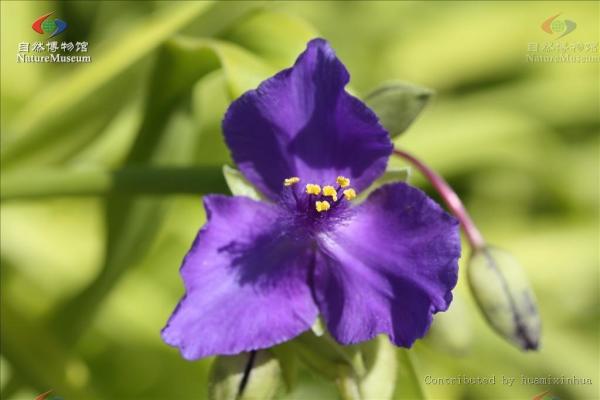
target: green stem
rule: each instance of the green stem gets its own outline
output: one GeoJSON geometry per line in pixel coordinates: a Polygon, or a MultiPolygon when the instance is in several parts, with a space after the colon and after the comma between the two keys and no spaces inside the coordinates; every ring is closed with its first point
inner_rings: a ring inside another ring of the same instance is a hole
{"type": "Polygon", "coordinates": [[[1,175],[0,194],[1,201],[20,199],[29,199],[64,196],[104,196],[111,193],[127,195],[137,195],[146,194],[159,195],[180,194],[227,193],[227,188],[220,167],[206,167],[181,168],[173,167],[127,167],[114,171],[98,170],[86,170],[50,169],[8,172],[1,175]]]}
{"type": "Polygon", "coordinates": [[[450,210],[459,221],[462,227],[466,237],[473,251],[479,250],[485,248],[486,243],[482,235],[474,223],[462,202],[458,196],[446,181],[432,169],[420,160],[403,150],[395,149],[394,154],[399,157],[404,159],[409,162],[419,170],[427,179],[442,198],[450,210]]]}

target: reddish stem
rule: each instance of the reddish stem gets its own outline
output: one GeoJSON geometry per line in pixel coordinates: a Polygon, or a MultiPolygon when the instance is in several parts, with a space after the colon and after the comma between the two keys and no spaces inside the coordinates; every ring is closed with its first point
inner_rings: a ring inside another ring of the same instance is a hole
{"type": "Polygon", "coordinates": [[[485,240],[475,225],[457,194],[453,190],[443,178],[421,161],[405,151],[394,149],[394,154],[408,161],[422,173],[432,185],[442,198],[450,210],[456,217],[460,223],[473,251],[483,248],[485,245],[485,240]]]}

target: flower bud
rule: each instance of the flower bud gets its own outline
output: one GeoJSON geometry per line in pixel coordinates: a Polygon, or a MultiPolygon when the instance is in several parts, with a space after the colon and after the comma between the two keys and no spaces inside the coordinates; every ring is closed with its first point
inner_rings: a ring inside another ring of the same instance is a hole
{"type": "Polygon", "coordinates": [[[541,323],[535,298],[524,271],[514,258],[506,252],[495,248],[487,246],[473,252],[467,270],[469,285],[481,311],[490,324],[502,337],[524,350],[534,350],[538,348],[541,329],[541,323]]]}

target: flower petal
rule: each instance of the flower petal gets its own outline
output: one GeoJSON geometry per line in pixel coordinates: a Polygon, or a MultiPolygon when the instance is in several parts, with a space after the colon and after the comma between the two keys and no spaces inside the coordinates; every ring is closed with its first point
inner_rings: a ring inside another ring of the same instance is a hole
{"type": "Polygon", "coordinates": [[[217,354],[235,354],[245,351],[269,347],[292,338],[311,327],[318,313],[308,285],[308,268],[314,253],[303,239],[289,235],[276,206],[241,197],[207,196],[205,202],[208,222],[198,234],[182,265],[181,273],[187,292],[173,313],[162,333],[163,340],[170,345],[178,347],[185,358],[190,360],[217,354]]]}
{"type": "Polygon", "coordinates": [[[342,344],[350,344],[368,340],[380,333],[386,333],[396,345],[410,347],[415,340],[425,334],[430,324],[433,313],[446,310],[452,298],[451,290],[456,285],[460,250],[458,222],[444,211],[421,191],[402,183],[383,186],[371,194],[364,203],[356,207],[352,217],[333,231],[320,237],[320,250],[317,255],[314,278],[317,303],[333,336],[342,344]]]}
{"type": "Polygon", "coordinates": [[[283,179],[298,175],[305,183],[333,184],[338,174],[350,178],[353,186],[357,191],[367,188],[385,169],[392,147],[389,135],[379,123],[377,117],[364,103],[347,93],[344,89],[349,80],[348,72],[325,40],[315,39],[308,43],[306,51],[301,54],[292,68],[284,70],[261,84],[258,89],[249,91],[231,104],[223,120],[223,131],[234,160],[246,177],[271,199],[275,199],[281,190],[283,179]]]}

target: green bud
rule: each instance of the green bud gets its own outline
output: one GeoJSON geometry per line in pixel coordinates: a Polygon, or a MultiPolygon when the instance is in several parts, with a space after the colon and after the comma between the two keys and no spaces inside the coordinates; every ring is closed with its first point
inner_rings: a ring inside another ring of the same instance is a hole
{"type": "Polygon", "coordinates": [[[534,350],[538,348],[541,330],[541,322],[535,297],[524,271],[514,258],[504,251],[491,247],[485,247],[474,252],[469,263],[467,272],[470,287],[480,309],[490,324],[502,337],[524,350],[534,350]]]}
{"type": "Polygon", "coordinates": [[[209,377],[209,400],[267,400],[275,398],[279,385],[282,380],[282,373],[278,360],[267,351],[263,350],[252,353],[244,353],[234,356],[220,356],[216,358],[212,366],[209,377]]]}
{"type": "Polygon", "coordinates": [[[327,332],[318,337],[310,331],[276,348],[289,347],[301,362],[315,373],[335,383],[337,387],[339,396],[343,400],[370,399],[392,399],[396,384],[397,366],[396,349],[385,336],[380,336],[370,341],[357,345],[343,346],[335,342],[327,332]]]}
{"type": "Polygon", "coordinates": [[[364,373],[364,366],[360,355],[358,346],[343,346],[339,344],[326,332],[317,337],[313,332],[306,332],[288,343],[294,350],[301,362],[317,373],[331,380],[335,380],[337,376],[338,365],[345,365],[351,369],[356,376],[362,376],[364,373]]]}
{"type": "Polygon", "coordinates": [[[392,137],[398,136],[408,128],[420,113],[434,92],[429,89],[402,82],[390,82],[379,87],[369,94],[365,99],[366,104],[373,109],[379,118],[381,123],[388,131],[392,137]]]}

